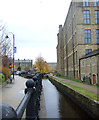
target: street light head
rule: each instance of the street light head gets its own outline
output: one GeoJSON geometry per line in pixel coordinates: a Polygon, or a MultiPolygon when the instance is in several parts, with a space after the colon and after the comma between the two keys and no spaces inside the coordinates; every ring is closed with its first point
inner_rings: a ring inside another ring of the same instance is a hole
{"type": "Polygon", "coordinates": [[[9,38],[7,34],[5,38],[9,38]]]}

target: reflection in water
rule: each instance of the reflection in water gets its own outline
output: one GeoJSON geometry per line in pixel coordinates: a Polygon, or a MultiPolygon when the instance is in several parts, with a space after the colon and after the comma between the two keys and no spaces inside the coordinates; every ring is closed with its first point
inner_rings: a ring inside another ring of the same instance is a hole
{"type": "Polygon", "coordinates": [[[55,86],[52,85],[49,80],[43,80],[44,95],[45,97],[46,108],[47,114],[47,118],[59,118],[58,105],[59,96],[58,92],[55,87],[55,86]]]}
{"type": "Polygon", "coordinates": [[[57,88],[48,80],[43,80],[43,84],[44,92],[46,107],[47,114],[47,118],[87,118],[85,117],[90,118],[87,114],[83,111],[71,101],[69,100],[71,99],[67,99],[69,98],[65,96],[57,90],[57,88]]]}

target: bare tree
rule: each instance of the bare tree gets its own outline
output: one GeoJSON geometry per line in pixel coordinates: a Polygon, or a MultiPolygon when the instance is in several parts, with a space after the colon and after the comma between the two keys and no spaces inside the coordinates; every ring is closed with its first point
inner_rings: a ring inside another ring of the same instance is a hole
{"type": "Polygon", "coordinates": [[[1,23],[1,20],[0,22],[0,72],[1,72],[5,75],[6,81],[8,79],[11,74],[11,71],[9,70],[10,58],[11,60],[12,50],[11,39],[9,39],[9,38],[6,33],[7,33],[5,26],[1,23]]]}
{"type": "Polygon", "coordinates": [[[6,29],[4,25],[0,24],[0,56],[6,56],[11,57],[12,53],[12,48],[11,39],[8,38],[6,34],[6,29]]]}

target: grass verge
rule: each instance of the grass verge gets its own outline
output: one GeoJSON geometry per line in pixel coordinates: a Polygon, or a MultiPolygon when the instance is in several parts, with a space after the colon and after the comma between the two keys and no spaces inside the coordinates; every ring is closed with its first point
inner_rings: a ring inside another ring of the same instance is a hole
{"type": "Polygon", "coordinates": [[[70,80],[80,83],[88,85],[95,87],[99,87],[99,85],[94,85],[85,83],[80,80],[70,79],[66,77],[58,76],[56,76],[63,79],[70,80]]]}
{"type": "Polygon", "coordinates": [[[77,86],[76,86],[69,84],[66,83],[61,81],[62,80],[55,79],[57,78],[51,77],[56,80],[57,80],[57,81],[62,83],[69,87],[82,94],[94,100],[99,101],[99,95],[96,94],[92,92],[86,90],[77,86]]]}

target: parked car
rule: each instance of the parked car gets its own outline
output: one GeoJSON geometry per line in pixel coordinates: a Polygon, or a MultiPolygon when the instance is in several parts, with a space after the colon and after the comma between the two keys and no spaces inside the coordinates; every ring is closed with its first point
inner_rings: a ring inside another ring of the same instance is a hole
{"type": "Polygon", "coordinates": [[[22,71],[18,74],[21,76],[24,76],[28,74],[28,72],[26,71],[22,71]]]}
{"type": "Polygon", "coordinates": [[[16,75],[19,75],[20,73],[20,71],[16,71],[16,75]]]}

